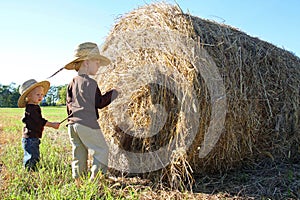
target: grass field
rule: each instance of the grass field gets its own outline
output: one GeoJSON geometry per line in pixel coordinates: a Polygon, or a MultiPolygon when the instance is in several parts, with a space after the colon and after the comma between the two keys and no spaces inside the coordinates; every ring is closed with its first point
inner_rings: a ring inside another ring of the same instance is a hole
{"type": "MultiPolygon", "coordinates": [[[[100,174],[98,179],[94,182],[89,182],[88,178],[84,179],[81,187],[77,188],[71,176],[71,147],[68,137],[67,130],[65,123],[57,130],[45,127],[41,144],[41,160],[39,164],[39,171],[35,172],[28,172],[23,169],[22,165],[23,151],[21,147],[21,134],[22,124],[21,119],[23,115],[24,109],[14,108],[0,108],[0,195],[0,199],[100,199],[274,199],[296,199],[300,198],[300,164],[276,163],[266,165],[267,161],[259,166],[225,174],[212,176],[205,175],[196,179],[195,183],[194,192],[182,191],[172,191],[155,187],[149,180],[144,180],[137,177],[115,177],[111,179],[106,178],[100,174]]],[[[50,121],[60,121],[66,117],[66,112],[65,107],[42,107],[43,116],[50,121]]]]}

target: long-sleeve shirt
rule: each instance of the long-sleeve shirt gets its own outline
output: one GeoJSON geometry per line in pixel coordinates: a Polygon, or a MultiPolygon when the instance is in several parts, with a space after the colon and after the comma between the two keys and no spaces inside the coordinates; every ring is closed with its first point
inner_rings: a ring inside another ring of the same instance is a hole
{"type": "Polygon", "coordinates": [[[97,121],[99,117],[98,109],[104,108],[108,105],[115,99],[117,95],[117,91],[111,90],[102,95],[96,81],[87,75],[83,74],[84,75],[79,75],[73,78],[72,82],[68,84],[67,93],[67,112],[69,117],[68,120],[68,124],[77,123],[87,126],[93,129],[99,129],[100,127],[97,121]]]}
{"type": "Polygon", "coordinates": [[[27,104],[25,110],[25,114],[22,120],[23,123],[25,123],[25,126],[23,130],[23,137],[26,138],[40,138],[42,137],[42,133],[44,129],[44,127],[47,122],[47,120],[43,118],[41,113],[41,109],[39,105],[29,104],[27,104]]]}

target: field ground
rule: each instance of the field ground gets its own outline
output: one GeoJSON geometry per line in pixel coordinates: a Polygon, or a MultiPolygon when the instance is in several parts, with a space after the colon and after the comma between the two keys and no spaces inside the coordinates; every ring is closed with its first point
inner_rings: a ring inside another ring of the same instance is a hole
{"type": "MultiPolygon", "coordinates": [[[[22,165],[21,132],[22,125],[21,120],[24,110],[17,108],[0,108],[0,195],[0,199],[300,199],[300,163],[275,163],[268,160],[264,161],[257,165],[219,175],[206,175],[199,177],[195,177],[195,182],[193,191],[177,191],[166,189],[158,189],[148,180],[141,179],[138,177],[117,177],[107,178],[100,175],[98,180],[92,183],[84,179],[81,187],[77,188],[71,177],[71,147],[69,143],[66,126],[62,125],[58,131],[50,128],[45,128],[41,146],[41,153],[42,159],[40,163],[40,170],[37,172],[27,172],[23,170],[22,165]]],[[[65,107],[43,107],[42,110],[44,117],[50,121],[60,121],[66,117],[65,107]]]]}

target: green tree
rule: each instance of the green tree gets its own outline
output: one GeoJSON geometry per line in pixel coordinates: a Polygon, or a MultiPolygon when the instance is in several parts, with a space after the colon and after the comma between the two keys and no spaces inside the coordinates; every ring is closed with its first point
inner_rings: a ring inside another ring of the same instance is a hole
{"type": "Polygon", "coordinates": [[[17,102],[20,95],[17,88],[15,83],[11,83],[10,85],[1,85],[0,83],[0,107],[17,107],[17,102]]]}
{"type": "Polygon", "coordinates": [[[58,86],[58,98],[57,105],[65,105],[66,103],[66,99],[67,85],[62,85],[64,86],[58,86]]]}
{"type": "Polygon", "coordinates": [[[51,106],[55,106],[58,99],[58,90],[56,86],[50,86],[50,87],[45,97],[46,103],[46,105],[51,106]]]}
{"type": "MultiPolygon", "coordinates": [[[[15,82],[10,84],[11,85],[4,85],[0,84],[0,107],[17,107],[17,103],[20,96],[19,91],[18,91],[20,86],[16,86],[15,82]]],[[[65,105],[66,103],[66,95],[67,85],[63,85],[59,86],[50,86],[50,87],[44,99],[41,103],[42,106],[47,106],[47,105],[51,106],[60,105],[65,105]]]]}

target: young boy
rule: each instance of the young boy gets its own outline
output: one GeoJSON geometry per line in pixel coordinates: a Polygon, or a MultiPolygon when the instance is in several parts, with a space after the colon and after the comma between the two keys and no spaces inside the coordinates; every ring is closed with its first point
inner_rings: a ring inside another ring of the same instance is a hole
{"type": "Polygon", "coordinates": [[[19,89],[20,95],[18,102],[18,107],[23,108],[25,107],[25,115],[22,121],[25,125],[23,129],[22,146],[24,150],[24,155],[23,162],[24,166],[27,170],[31,170],[36,171],[36,165],[40,159],[40,153],[39,148],[40,142],[40,138],[42,138],[42,133],[45,125],[46,126],[58,129],[61,123],[55,122],[50,122],[43,118],[41,114],[41,110],[39,105],[47,91],[49,90],[50,84],[48,81],[37,82],[36,80],[30,79],[22,84],[19,89]]]}
{"type": "Polygon", "coordinates": [[[95,43],[86,42],[79,45],[75,52],[75,59],[63,67],[69,70],[76,70],[78,74],[69,84],[67,90],[67,110],[69,118],[68,119],[68,132],[70,137],[70,141],[72,145],[73,162],[72,163],[72,175],[78,185],[80,176],[87,172],[88,150],[91,150],[93,158],[91,166],[91,175],[90,180],[94,179],[99,170],[106,174],[108,166],[108,152],[109,150],[99,125],[97,121],[99,117],[98,110],[108,105],[117,97],[118,93],[116,90],[111,90],[102,95],[96,81],[88,76],[96,74],[100,66],[104,66],[109,64],[110,60],[100,54],[98,47],[95,43]]]}

